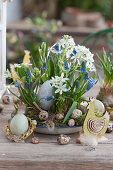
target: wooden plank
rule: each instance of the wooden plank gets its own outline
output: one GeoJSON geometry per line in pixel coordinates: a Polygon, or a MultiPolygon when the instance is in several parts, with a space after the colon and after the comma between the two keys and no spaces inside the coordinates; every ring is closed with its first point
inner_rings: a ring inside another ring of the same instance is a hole
{"type": "MultiPolygon", "coordinates": [[[[100,30],[99,28],[82,27],[76,27],[62,26],[63,27],[59,27],[57,31],[57,33],[65,33],[70,34],[70,32],[74,34],[79,33],[88,34],[96,32],[100,30]]],[[[11,29],[15,30],[28,31],[32,30],[43,31],[44,31],[44,29],[37,26],[37,25],[25,23],[22,19],[21,21],[18,21],[7,25],[7,30],[13,30],[11,29]]]]}
{"type": "Polygon", "coordinates": [[[0,144],[0,160],[15,161],[27,161],[46,162],[44,161],[51,162],[58,162],[62,161],[65,162],[69,161],[76,162],[88,162],[107,163],[113,163],[113,153],[111,147],[113,145],[109,144],[99,144],[96,148],[96,149],[92,151],[91,152],[89,147],[83,146],[76,144],[63,145],[59,145],[56,143],[41,143],[37,145],[32,144],[28,143],[15,143],[11,142],[13,143],[4,143],[0,144]]]}
{"type": "Polygon", "coordinates": [[[69,161],[65,162],[39,162],[23,161],[19,162],[21,161],[0,161],[0,170],[21,170],[19,169],[26,170],[32,170],[30,169],[37,170],[54,170],[52,169],[57,170],[111,170],[113,167],[113,163],[108,163],[110,164],[104,163],[90,162],[86,163],[88,162],[83,163],[77,162],[73,162],[69,161]]]}

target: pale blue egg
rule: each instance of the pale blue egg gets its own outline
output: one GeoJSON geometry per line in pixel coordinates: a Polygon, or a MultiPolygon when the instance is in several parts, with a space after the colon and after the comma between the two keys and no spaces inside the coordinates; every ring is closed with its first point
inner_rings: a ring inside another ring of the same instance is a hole
{"type": "Polygon", "coordinates": [[[10,126],[11,133],[17,135],[22,135],[28,130],[29,124],[28,126],[28,121],[27,117],[23,114],[19,113],[21,114],[16,114],[11,121],[10,126]]]}
{"type": "Polygon", "coordinates": [[[51,85],[49,80],[45,82],[44,82],[40,88],[38,93],[37,96],[39,102],[40,100],[40,107],[45,110],[49,110],[53,103],[53,99],[52,99],[49,101],[48,101],[44,99],[48,96],[53,96],[53,87],[51,85]]]}

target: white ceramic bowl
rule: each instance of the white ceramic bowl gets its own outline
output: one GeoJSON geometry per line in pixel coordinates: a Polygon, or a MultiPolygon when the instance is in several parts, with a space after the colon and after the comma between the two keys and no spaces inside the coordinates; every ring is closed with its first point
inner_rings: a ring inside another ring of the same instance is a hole
{"type": "Polygon", "coordinates": [[[79,132],[82,130],[82,126],[78,126],[68,127],[55,127],[54,131],[49,131],[47,127],[39,126],[37,126],[34,131],[42,134],[55,134],[53,135],[62,134],[70,134],[74,133],[79,132]]]}

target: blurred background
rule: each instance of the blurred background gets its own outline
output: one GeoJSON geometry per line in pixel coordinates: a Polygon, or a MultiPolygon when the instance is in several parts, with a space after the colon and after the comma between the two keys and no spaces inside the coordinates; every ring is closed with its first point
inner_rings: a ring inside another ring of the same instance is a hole
{"type": "Polygon", "coordinates": [[[24,55],[24,50],[29,50],[34,58],[37,56],[37,50],[42,41],[52,44],[60,38],[65,34],[68,34],[73,36],[75,40],[76,44],[81,44],[85,45],[95,52],[101,53],[103,46],[110,54],[113,50],[113,36],[112,32],[113,22],[113,11],[112,13],[113,5],[113,0],[92,0],[94,1],[88,0],[13,0],[13,3],[8,3],[7,22],[7,66],[9,66],[9,63],[21,63],[24,55]],[[86,37],[96,32],[98,33],[86,39],[86,37]]]}

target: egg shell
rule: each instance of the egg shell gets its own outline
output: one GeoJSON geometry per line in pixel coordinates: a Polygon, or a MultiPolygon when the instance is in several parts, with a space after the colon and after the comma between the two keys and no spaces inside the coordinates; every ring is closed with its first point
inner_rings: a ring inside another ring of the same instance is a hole
{"type": "Polygon", "coordinates": [[[46,99],[40,99],[42,98],[46,98],[48,96],[53,96],[53,88],[50,83],[50,81],[45,81],[47,82],[44,82],[40,88],[38,93],[37,96],[38,101],[40,101],[40,107],[45,110],[49,110],[53,103],[53,99],[49,101],[44,100],[46,99]]]}
{"type": "Polygon", "coordinates": [[[11,121],[10,126],[11,133],[15,135],[21,135],[25,133],[28,129],[29,125],[28,126],[28,121],[27,117],[23,114],[19,114],[15,115],[11,121]]]}
{"type": "Polygon", "coordinates": [[[100,101],[96,99],[96,100],[93,101],[95,106],[95,111],[102,113],[106,112],[105,111],[105,108],[103,103],[100,101]]]}

